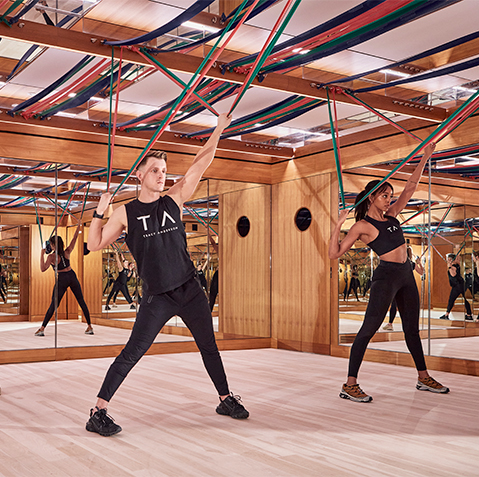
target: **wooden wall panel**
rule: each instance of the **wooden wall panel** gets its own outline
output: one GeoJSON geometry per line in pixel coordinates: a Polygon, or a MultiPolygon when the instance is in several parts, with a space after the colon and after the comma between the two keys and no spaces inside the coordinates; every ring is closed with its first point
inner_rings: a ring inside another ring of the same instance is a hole
{"type": "Polygon", "coordinates": [[[331,186],[331,175],[325,174],[279,184],[273,186],[273,198],[272,283],[272,338],[277,340],[278,346],[293,349],[328,353],[331,337],[330,325],[331,289],[331,264],[327,252],[330,234],[331,186]],[[312,213],[312,223],[306,231],[301,232],[296,226],[294,221],[297,211],[304,206],[312,213]]]}
{"type": "Polygon", "coordinates": [[[220,195],[220,233],[219,237],[220,265],[219,279],[220,283],[220,331],[236,335],[265,337],[270,336],[270,297],[271,287],[270,283],[271,211],[271,190],[269,185],[220,195]],[[248,217],[251,225],[249,234],[244,238],[239,235],[236,228],[237,221],[242,216],[248,217]]]}

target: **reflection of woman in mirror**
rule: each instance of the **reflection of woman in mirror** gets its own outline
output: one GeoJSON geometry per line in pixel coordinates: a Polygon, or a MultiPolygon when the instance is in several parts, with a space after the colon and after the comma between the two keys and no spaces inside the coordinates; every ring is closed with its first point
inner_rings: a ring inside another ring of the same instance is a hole
{"type": "Polygon", "coordinates": [[[115,302],[117,295],[121,291],[123,295],[129,304],[131,309],[135,309],[135,306],[131,297],[128,290],[127,283],[133,272],[124,256],[121,257],[121,261],[118,251],[115,251],[116,258],[118,269],[118,276],[115,281],[106,301],[105,310],[111,310],[109,305],[111,298],[115,302]]]}
{"type": "MultiPolygon", "coordinates": [[[[407,248],[408,260],[411,266],[412,270],[417,272],[421,277],[424,275],[424,268],[421,262],[421,258],[419,257],[414,258],[412,247],[408,246],[407,248]]],[[[389,314],[389,322],[383,326],[383,329],[387,331],[394,331],[393,324],[397,311],[397,304],[395,298],[391,304],[389,314]]]]}
{"type": "Polygon", "coordinates": [[[351,292],[352,291],[353,291],[356,297],[357,301],[360,301],[358,295],[357,291],[360,286],[358,267],[355,263],[352,267],[350,284],[346,295],[346,299],[348,299],[351,292]]]}
{"type": "Polygon", "coordinates": [[[53,236],[49,239],[49,243],[53,252],[45,259],[45,248],[41,252],[40,263],[41,271],[44,272],[51,266],[55,269],[56,264],[58,275],[58,279],[52,294],[52,301],[46,313],[41,327],[36,331],[35,336],[44,336],[44,330],[53,315],[55,308],[55,290],[57,287],[58,293],[58,301],[57,305],[59,305],[68,288],[70,288],[83,312],[83,314],[88,325],[85,334],[94,335],[91,324],[89,311],[83,297],[81,286],[75,273],[70,266],[70,256],[75,246],[80,230],[81,223],[80,222],[69,245],[65,250],[63,241],[60,236],[53,236]],[[55,253],[57,242],[58,248],[57,253],[55,253]],[[57,260],[55,265],[56,256],[57,260]]]}
{"type": "Polygon", "coordinates": [[[465,283],[463,278],[461,275],[460,266],[458,258],[455,254],[451,253],[446,256],[448,272],[449,283],[451,287],[446,313],[439,318],[449,320],[449,315],[457,298],[461,295],[464,297],[464,303],[466,310],[465,320],[473,320],[471,307],[465,296],[465,283]]]}
{"type": "Polygon", "coordinates": [[[425,147],[423,156],[408,180],[398,200],[392,203],[393,187],[385,181],[365,200],[359,203],[380,181],[371,181],[356,198],[355,223],[343,240],[339,242],[341,228],[349,213],[347,209],[342,210],[330,241],[329,252],[330,259],[337,259],[350,249],[358,239],[367,244],[380,257],[380,262],[373,275],[369,301],[363,323],[351,348],[347,382],[342,387],[340,397],[359,402],[370,402],[373,398],[364,393],[357,383],[357,375],[368,344],[383,322],[391,302],[395,297],[401,317],[406,343],[415,363],[418,373],[417,389],[446,394],[449,390],[428,375],[419,332],[419,322],[420,302],[419,295],[411,267],[407,259],[407,248],[400,224],[396,217],[407,204],[416,190],[425,165],[435,148],[434,143],[425,147]]]}
{"type": "Polygon", "coordinates": [[[0,295],[6,305],[7,301],[7,281],[8,273],[5,267],[2,270],[2,266],[0,263],[0,295]]]}

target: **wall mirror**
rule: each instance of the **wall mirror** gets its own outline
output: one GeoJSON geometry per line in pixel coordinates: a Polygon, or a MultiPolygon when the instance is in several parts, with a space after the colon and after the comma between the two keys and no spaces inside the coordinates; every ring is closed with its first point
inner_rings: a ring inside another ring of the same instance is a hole
{"type": "MultiPolygon", "coordinates": [[[[414,258],[420,257],[425,274],[414,273],[421,300],[421,307],[419,325],[425,355],[479,360],[479,355],[476,344],[479,339],[479,324],[475,321],[479,308],[478,304],[479,282],[476,276],[478,261],[474,253],[477,249],[478,232],[477,227],[478,207],[436,200],[439,195],[432,184],[431,200],[422,189],[398,218],[402,225],[403,231],[414,258]],[[452,265],[457,272],[457,278],[451,277],[448,268],[452,265]]],[[[339,281],[338,285],[339,307],[339,344],[350,346],[362,323],[369,299],[370,278],[380,259],[363,242],[359,242],[339,260],[339,281]]],[[[391,324],[389,311],[383,323],[369,345],[371,349],[407,352],[401,325],[400,315],[397,311],[395,319],[391,324]]],[[[342,237],[355,222],[352,213],[344,225],[342,237]]],[[[346,194],[348,203],[353,203],[357,192],[346,194]]]]}

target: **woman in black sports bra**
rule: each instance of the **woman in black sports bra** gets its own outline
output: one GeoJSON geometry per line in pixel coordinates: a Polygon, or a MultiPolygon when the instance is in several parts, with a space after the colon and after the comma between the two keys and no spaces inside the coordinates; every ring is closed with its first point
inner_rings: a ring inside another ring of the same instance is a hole
{"type": "Polygon", "coordinates": [[[371,181],[356,198],[355,223],[343,240],[339,241],[341,228],[347,217],[349,209],[342,210],[330,241],[329,254],[330,259],[337,259],[350,249],[359,238],[375,251],[380,258],[380,263],[373,275],[368,306],[365,315],[363,324],[357,335],[351,348],[347,382],[342,387],[340,397],[358,402],[371,402],[372,397],[363,392],[357,383],[357,375],[368,344],[383,322],[390,304],[395,298],[400,313],[407,346],[414,360],[418,373],[417,389],[446,394],[449,390],[428,375],[419,333],[419,323],[420,301],[418,291],[408,259],[406,245],[400,224],[396,217],[406,205],[416,190],[425,165],[435,148],[433,143],[425,148],[423,157],[407,182],[405,187],[398,200],[391,204],[393,187],[386,181],[365,200],[358,204],[380,181],[371,181]]]}
{"type": "MultiPolygon", "coordinates": [[[[52,236],[48,241],[53,252],[45,259],[45,249],[42,249],[40,261],[41,271],[44,272],[51,266],[55,270],[55,259],[57,256],[57,263],[58,279],[55,287],[58,287],[58,306],[69,287],[73,292],[82,310],[88,325],[85,334],[94,335],[91,323],[89,311],[83,297],[81,286],[75,273],[70,266],[70,255],[74,248],[80,231],[80,222],[68,247],[64,250],[64,244],[61,236],[52,236]],[[58,245],[58,253],[54,254],[56,241],[58,245]]],[[[44,330],[53,315],[55,308],[55,289],[54,287],[51,304],[46,313],[41,327],[35,332],[35,336],[44,336],[44,330]]]]}

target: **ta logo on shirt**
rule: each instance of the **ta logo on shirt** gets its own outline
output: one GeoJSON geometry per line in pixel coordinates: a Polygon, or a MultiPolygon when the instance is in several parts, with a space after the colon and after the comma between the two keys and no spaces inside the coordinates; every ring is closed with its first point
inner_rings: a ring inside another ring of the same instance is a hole
{"type": "MultiPolygon", "coordinates": [[[[168,219],[174,224],[176,223],[174,219],[165,211],[164,211],[161,225],[162,229],[166,224],[166,220],[168,219]]],[[[147,216],[143,216],[137,217],[137,220],[142,220],[143,226],[145,231],[148,231],[148,225],[147,221],[151,216],[149,215],[145,215],[147,216]]]]}
{"type": "Polygon", "coordinates": [[[387,227],[387,230],[391,233],[396,232],[394,231],[398,230],[398,227],[394,225],[393,226],[387,227]]]}

